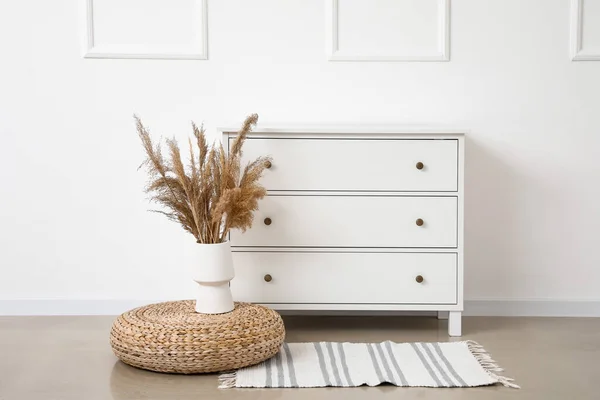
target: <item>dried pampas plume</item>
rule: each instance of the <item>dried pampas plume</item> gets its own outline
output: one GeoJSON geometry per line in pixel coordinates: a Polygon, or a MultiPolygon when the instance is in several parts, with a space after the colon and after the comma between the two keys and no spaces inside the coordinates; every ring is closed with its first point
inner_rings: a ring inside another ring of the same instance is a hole
{"type": "Polygon", "coordinates": [[[258,114],[248,116],[232,144],[229,154],[225,151],[222,145],[209,147],[206,140],[204,127],[191,124],[195,141],[189,140],[189,159],[184,163],[179,145],[175,139],[166,140],[168,158],[163,156],[160,143],[153,143],[151,136],[138,117],[134,115],[137,130],[147,157],[142,165],[146,168],[149,178],[145,190],[150,200],[162,206],[163,210],[153,210],[180,224],[184,229],[193,235],[198,243],[220,243],[225,241],[230,230],[237,229],[244,231],[252,226],[254,211],[258,210],[258,201],[266,195],[266,189],[258,183],[270,157],[260,157],[250,162],[242,169],[241,164],[242,148],[248,134],[258,121],[258,114]]]}

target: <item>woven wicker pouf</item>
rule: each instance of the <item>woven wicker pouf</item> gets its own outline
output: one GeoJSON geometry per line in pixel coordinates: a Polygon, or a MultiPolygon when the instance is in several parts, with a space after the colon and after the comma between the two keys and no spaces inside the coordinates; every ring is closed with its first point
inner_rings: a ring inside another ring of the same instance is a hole
{"type": "Polygon", "coordinates": [[[115,355],[125,363],[140,368],[160,372],[188,374],[228,371],[256,364],[273,356],[279,351],[285,336],[283,321],[277,312],[265,307],[246,303],[235,303],[235,309],[230,313],[211,315],[195,313],[193,300],[153,304],[134,309],[119,316],[113,324],[110,337],[110,342],[115,355]]]}

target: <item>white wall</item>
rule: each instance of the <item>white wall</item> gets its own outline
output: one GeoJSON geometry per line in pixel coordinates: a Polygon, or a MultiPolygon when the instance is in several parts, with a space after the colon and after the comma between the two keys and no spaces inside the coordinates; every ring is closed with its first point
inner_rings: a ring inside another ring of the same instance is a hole
{"type": "MultiPolygon", "coordinates": [[[[215,126],[237,124],[249,113],[258,112],[263,123],[384,123],[466,127],[471,130],[467,143],[466,190],[466,301],[470,300],[513,300],[600,301],[600,210],[600,61],[570,61],[570,0],[453,0],[451,4],[450,62],[353,62],[327,61],[324,0],[209,0],[208,5],[208,60],[83,59],[84,0],[0,1],[0,281],[0,297],[6,314],[26,304],[41,308],[45,301],[23,302],[14,300],[62,299],[56,307],[71,300],[147,300],[191,297],[192,288],[175,249],[187,235],[177,226],[152,213],[141,189],[146,178],[137,168],[143,157],[131,115],[137,112],[155,135],[187,137],[190,119],[204,123],[213,135],[215,126]]],[[[587,53],[600,54],[600,4],[600,0],[587,0],[583,46],[587,53]]],[[[428,36],[397,49],[385,42],[380,51],[403,55],[435,51],[428,36]]],[[[167,49],[189,31],[196,35],[182,52],[202,43],[202,29],[188,24],[165,40],[167,49]]],[[[351,51],[365,51],[364,43],[348,41],[349,36],[339,42],[351,51]]],[[[426,26],[432,26],[428,6],[414,12],[426,26]]],[[[376,26],[379,13],[366,13],[365,26],[376,26]]],[[[110,30],[110,19],[96,28],[110,30]]],[[[390,38],[379,27],[375,34],[390,38]]]]}

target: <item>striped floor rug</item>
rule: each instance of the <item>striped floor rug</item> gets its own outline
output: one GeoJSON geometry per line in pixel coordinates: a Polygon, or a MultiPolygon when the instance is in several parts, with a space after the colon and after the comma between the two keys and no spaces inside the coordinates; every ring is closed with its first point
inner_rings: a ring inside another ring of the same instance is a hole
{"type": "Polygon", "coordinates": [[[380,343],[344,343],[326,342],[304,343],[285,343],[276,356],[260,364],[224,374],[219,377],[220,388],[294,388],[335,386],[340,387],[375,386],[386,382],[397,386],[408,387],[470,387],[501,384],[507,387],[518,388],[512,379],[498,375],[502,370],[483,348],[475,342],[470,341],[443,343],[396,343],[387,341],[380,343]]]}

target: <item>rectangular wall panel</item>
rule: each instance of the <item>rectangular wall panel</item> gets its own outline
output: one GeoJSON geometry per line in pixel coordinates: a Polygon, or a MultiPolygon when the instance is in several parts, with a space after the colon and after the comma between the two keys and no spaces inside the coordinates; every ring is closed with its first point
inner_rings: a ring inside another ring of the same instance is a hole
{"type": "Polygon", "coordinates": [[[86,58],[135,58],[178,59],[207,59],[207,17],[206,0],[87,0],[86,19],[86,58]]]}
{"type": "Polygon", "coordinates": [[[351,61],[447,61],[449,57],[449,0],[327,0],[327,50],[330,60],[351,61]]]}
{"type": "Polygon", "coordinates": [[[571,56],[573,61],[600,61],[600,0],[571,0],[571,56]]]}

